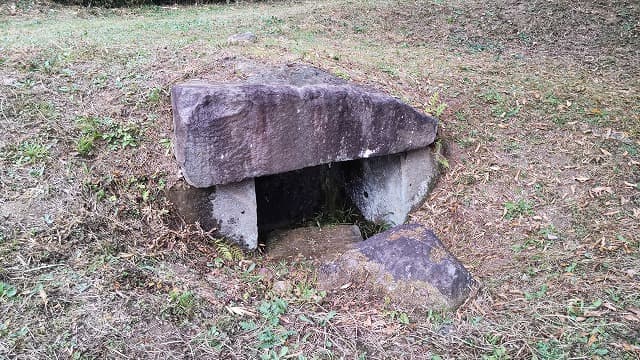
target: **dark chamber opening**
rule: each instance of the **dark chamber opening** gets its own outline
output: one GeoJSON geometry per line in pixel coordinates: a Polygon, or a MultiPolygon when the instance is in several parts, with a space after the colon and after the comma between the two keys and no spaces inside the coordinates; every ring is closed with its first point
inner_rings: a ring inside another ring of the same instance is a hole
{"type": "Polygon", "coordinates": [[[255,178],[255,184],[257,207],[257,217],[259,236],[262,242],[268,233],[276,229],[289,228],[297,226],[332,222],[337,223],[356,223],[362,220],[362,216],[350,199],[348,192],[348,181],[361,172],[361,161],[356,160],[315,166],[289,172],[255,178]]]}

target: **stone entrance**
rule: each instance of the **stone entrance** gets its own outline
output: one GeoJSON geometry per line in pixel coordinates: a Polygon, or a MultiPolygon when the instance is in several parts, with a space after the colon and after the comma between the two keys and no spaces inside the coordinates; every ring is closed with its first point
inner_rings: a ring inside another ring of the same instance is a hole
{"type": "Polygon", "coordinates": [[[181,196],[188,199],[193,217],[205,227],[216,228],[219,234],[249,249],[257,248],[259,233],[279,228],[328,208],[355,206],[368,221],[397,225],[405,222],[410,211],[423,202],[436,176],[436,166],[429,146],[436,138],[437,120],[383,93],[336,78],[318,69],[306,66],[286,66],[279,69],[257,72],[244,82],[233,84],[209,84],[193,83],[177,85],[172,88],[176,157],[186,182],[198,190],[181,196]]]}

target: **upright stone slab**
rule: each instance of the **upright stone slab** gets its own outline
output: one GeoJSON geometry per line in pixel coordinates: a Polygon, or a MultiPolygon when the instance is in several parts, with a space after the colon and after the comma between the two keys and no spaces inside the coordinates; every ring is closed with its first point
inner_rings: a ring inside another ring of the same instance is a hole
{"type": "Polygon", "coordinates": [[[433,142],[436,134],[437,120],[416,110],[394,98],[382,93],[370,91],[354,85],[317,84],[300,86],[277,84],[228,84],[224,85],[185,84],[173,86],[172,93],[175,133],[175,154],[187,182],[197,187],[205,187],[236,182],[249,178],[285,172],[327,163],[393,154],[426,147],[433,142]]]}
{"type": "Polygon", "coordinates": [[[212,216],[217,222],[217,229],[220,234],[232,240],[249,249],[256,249],[258,238],[257,213],[255,186],[254,179],[248,179],[237,183],[220,185],[216,186],[216,191],[209,196],[211,207],[212,216]]]}
{"type": "Polygon", "coordinates": [[[168,197],[178,209],[181,215],[187,223],[199,223],[204,230],[209,231],[215,229],[218,236],[222,236],[248,249],[256,249],[258,237],[257,218],[257,211],[254,179],[249,179],[238,183],[229,184],[200,189],[189,186],[183,183],[178,183],[167,192],[168,197]]]}
{"type": "Polygon", "coordinates": [[[410,212],[421,205],[435,182],[438,172],[434,156],[429,148],[424,148],[404,153],[361,160],[361,173],[354,176],[347,185],[352,200],[367,220],[392,225],[400,225],[406,221],[410,212]]]}

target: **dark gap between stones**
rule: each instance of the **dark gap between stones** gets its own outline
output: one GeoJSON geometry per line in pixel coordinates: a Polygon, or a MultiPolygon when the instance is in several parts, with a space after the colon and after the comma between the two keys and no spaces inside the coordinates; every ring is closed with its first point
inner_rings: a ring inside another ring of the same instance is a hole
{"type": "Polygon", "coordinates": [[[337,224],[353,224],[358,225],[364,238],[371,236],[386,229],[387,227],[367,221],[351,200],[347,191],[349,180],[362,173],[362,162],[358,160],[352,160],[309,167],[293,171],[255,178],[259,243],[265,246],[269,235],[273,230],[281,230],[307,226],[321,226],[337,224]]]}

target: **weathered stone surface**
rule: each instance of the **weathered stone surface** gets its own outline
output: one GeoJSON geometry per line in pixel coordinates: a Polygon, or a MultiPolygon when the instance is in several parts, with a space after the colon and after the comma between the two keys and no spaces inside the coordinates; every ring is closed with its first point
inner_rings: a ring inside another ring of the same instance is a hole
{"type": "Polygon", "coordinates": [[[355,245],[355,249],[348,251],[337,260],[324,265],[318,270],[318,279],[320,287],[326,290],[335,290],[348,283],[364,283],[364,288],[372,291],[381,292],[403,306],[427,309],[454,309],[464,302],[470,291],[473,281],[471,275],[457,259],[445,249],[442,243],[429,229],[417,224],[412,224],[395,227],[355,245]]]}
{"type": "Polygon", "coordinates": [[[167,197],[178,211],[179,214],[187,224],[192,224],[199,223],[204,230],[208,231],[217,227],[217,222],[212,217],[211,205],[208,197],[215,192],[215,187],[205,188],[196,188],[191,186],[185,182],[179,181],[166,191],[167,197]]]}
{"type": "Polygon", "coordinates": [[[174,186],[168,193],[168,197],[178,209],[180,214],[187,223],[199,223],[204,230],[216,229],[215,233],[248,249],[256,249],[258,239],[257,216],[255,185],[253,178],[238,183],[228,184],[202,189],[191,187],[185,184],[174,186]]]}
{"type": "Polygon", "coordinates": [[[249,249],[253,249],[257,248],[258,235],[257,218],[257,211],[254,179],[248,179],[237,183],[218,185],[216,187],[216,192],[208,197],[211,203],[212,214],[217,221],[217,226],[219,233],[227,238],[231,239],[249,249]]]}
{"type": "Polygon", "coordinates": [[[172,92],[175,132],[175,154],[186,181],[197,187],[202,187],[237,182],[243,179],[284,172],[327,163],[392,154],[425,147],[433,143],[438,121],[387,95],[352,85],[317,84],[300,86],[281,84],[247,84],[225,85],[185,84],[172,87],[172,92]]]}
{"type": "Polygon", "coordinates": [[[227,43],[231,45],[247,43],[253,43],[257,41],[257,39],[256,35],[250,32],[245,32],[247,33],[241,33],[232,35],[227,39],[227,43]]]}
{"type": "Polygon", "coordinates": [[[320,260],[327,260],[332,259],[345,252],[353,248],[354,244],[360,243],[363,239],[358,226],[354,225],[332,225],[321,227],[306,227],[287,230],[279,230],[272,232],[267,240],[267,253],[269,257],[275,260],[289,260],[299,258],[320,260]]]}
{"type": "Polygon", "coordinates": [[[192,188],[172,197],[188,222],[200,222],[205,229],[218,228],[218,233],[249,248],[256,248],[258,229],[265,234],[275,228],[300,223],[317,214],[358,207],[368,220],[399,224],[405,221],[408,213],[422,202],[434,176],[433,160],[425,147],[434,141],[438,121],[380,92],[348,82],[316,68],[301,65],[285,66],[275,69],[262,66],[238,64],[236,71],[246,79],[241,84],[185,84],[172,88],[176,157],[186,181],[201,190],[192,188]]]}
{"type": "Polygon", "coordinates": [[[420,206],[433,186],[438,175],[438,171],[434,156],[429,147],[404,153],[361,160],[361,173],[352,178],[348,185],[351,198],[362,214],[369,221],[386,223],[390,225],[400,225],[406,221],[410,212],[420,206]]]}

